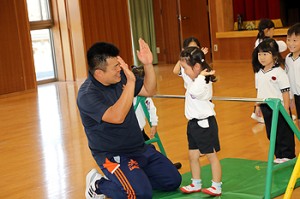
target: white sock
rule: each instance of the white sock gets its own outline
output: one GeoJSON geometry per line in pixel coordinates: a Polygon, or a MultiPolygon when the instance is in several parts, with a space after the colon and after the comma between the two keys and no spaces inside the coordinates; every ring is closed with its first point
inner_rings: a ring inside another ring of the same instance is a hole
{"type": "Polygon", "coordinates": [[[217,191],[220,191],[221,193],[222,187],[222,182],[216,182],[212,181],[212,187],[215,187],[217,191]]]}
{"type": "Polygon", "coordinates": [[[202,180],[200,179],[190,179],[192,180],[192,184],[197,188],[200,188],[201,190],[202,186],[202,180]]]}

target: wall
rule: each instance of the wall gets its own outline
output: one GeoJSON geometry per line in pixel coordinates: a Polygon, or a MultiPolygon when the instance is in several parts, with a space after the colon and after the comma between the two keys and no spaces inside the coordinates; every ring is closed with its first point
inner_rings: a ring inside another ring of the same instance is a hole
{"type": "Polygon", "coordinates": [[[133,57],[131,40],[130,25],[130,21],[129,17],[127,0],[115,0],[105,1],[85,0],[81,0],[80,4],[81,8],[82,21],[85,45],[85,48],[88,49],[93,43],[101,41],[110,42],[116,45],[120,50],[120,55],[128,65],[133,65],[133,57]]]}
{"type": "Polygon", "coordinates": [[[153,0],[154,18],[155,23],[156,41],[157,45],[160,49],[160,54],[158,54],[158,59],[160,63],[171,63],[175,64],[178,60],[178,56],[181,48],[180,47],[179,30],[178,19],[177,8],[177,4],[176,0],[153,0]]]}
{"type": "MultiPolygon", "coordinates": [[[[216,32],[221,32],[232,31],[234,22],[233,13],[232,0],[208,0],[208,5],[210,24],[210,31],[212,58],[212,62],[248,61],[251,59],[252,47],[255,41],[255,37],[241,38],[223,38],[221,39],[216,37],[216,32]],[[217,51],[214,51],[215,44],[217,47],[217,51]]],[[[180,48],[177,1],[175,0],[153,0],[155,27],[157,46],[160,47],[160,54],[158,54],[159,62],[164,63],[176,63],[180,49],[180,48]]],[[[191,10],[191,12],[198,12],[195,10],[191,10]]]]}
{"type": "MultiPolygon", "coordinates": [[[[133,64],[131,42],[129,17],[127,0],[113,0],[107,1],[85,0],[52,0],[53,8],[53,14],[55,26],[53,28],[58,77],[60,81],[77,81],[87,77],[86,51],[94,42],[101,41],[112,42],[121,49],[121,55],[128,64],[133,64]]],[[[30,31],[28,20],[25,0],[1,0],[0,3],[0,47],[0,95],[5,94],[35,90],[37,86],[35,76],[33,56],[31,44],[30,31]]],[[[255,39],[256,36],[236,38],[217,38],[216,34],[220,32],[233,31],[233,21],[232,0],[208,0],[209,5],[211,46],[218,45],[218,51],[213,51],[212,56],[213,62],[250,61],[255,39]]],[[[153,0],[157,45],[160,49],[159,58],[161,62],[170,63],[176,63],[180,49],[178,21],[176,0],[153,0]]],[[[280,36],[276,38],[285,40],[285,36],[280,36]]]]}
{"type": "Polygon", "coordinates": [[[212,47],[217,44],[217,51],[213,50],[213,62],[221,62],[244,61],[248,61],[251,59],[251,55],[254,45],[255,37],[231,38],[216,38],[216,33],[219,32],[233,31],[233,23],[234,25],[233,15],[232,0],[210,0],[209,4],[211,24],[211,37],[212,47]]]}
{"type": "Polygon", "coordinates": [[[15,0],[1,0],[0,3],[0,47],[0,95],[5,94],[11,94],[9,93],[28,91],[36,89],[36,80],[35,76],[33,56],[31,44],[30,31],[25,1],[15,0]]]}
{"type": "MultiPolygon", "coordinates": [[[[77,63],[74,60],[74,56],[72,46],[72,37],[71,30],[72,26],[67,2],[66,0],[52,0],[54,27],[52,28],[55,51],[56,60],[57,64],[57,73],[59,81],[71,81],[76,80],[75,71],[73,66],[77,63]]],[[[82,42],[81,37],[77,41],[82,42]]],[[[78,13],[75,9],[72,12],[78,13]]],[[[84,60],[84,57],[80,57],[84,60]]]]}
{"type": "Polygon", "coordinates": [[[159,63],[166,63],[166,57],[164,33],[163,21],[162,14],[162,5],[161,0],[153,0],[153,11],[155,31],[156,41],[156,45],[158,49],[159,47],[159,53],[157,53],[159,63]]]}
{"type": "Polygon", "coordinates": [[[233,15],[232,0],[210,0],[208,1],[209,5],[210,23],[211,45],[213,49],[212,50],[212,56],[213,62],[223,60],[223,59],[227,60],[236,59],[227,55],[235,53],[235,51],[239,49],[240,44],[240,40],[238,39],[237,41],[229,42],[222,40],[216,38],[216,32],[221,32],[233,30],[233,15]],[[215,52],[214,46],[217,45],[218,50],[216,51],[215,52]]]}
{"type": "MultiPolygon", "coordinates": [[[[56,56],[58,81],[80,81],[86,78],[88,68],[86,58],[86,51],[93,43],[101,41],[114,43],[120,50],[120,55],[129,65],[133,64],[133,57],[131,40],[130,23],[127,0],[105,0],[101,1],[95,0],[51,0],[53,9],[52,13],[54,22],[54,26],[52,29],[56,56]]],[[[25,0],[0,0],[0,28],[0,91],[0,95],[5,94],[37,89],[34,65],[33,54],[31,45],[30,30],[25,0]]]]}
{"type": "MultiPolygon", "coordinates": [[[[175,64],[178,60],[179,55],[181,48],[182,43],[180,37],[197,36],[195,37],[201,38],[201,45],[209,47],[209,41],[209,35],[203,35],[207,33],[209,29],[207,20],[207,16],[201,18],[202,13],[207,14],[206,4],[206,0],[195,1],[179,0],[153,0],[154,18],[155,23],[156,45],[160,48],[160,52],[158,55],[158,59],[160,63],[175,64]],[[182,14],[188,16],[189,20],[184,21],[184,23],[179,24],[179,9],[181,9],[182,14]],[[203,8],[203,4],[206,6],[203,8]],[[205,28],[202,27],[204,24],[205,28]]],[[[210,62],[210,56],[207,60],[210,62]]]]}
{"type": "Polygon", "coordinates": [[[55,25],[53,29],[57,65],[58,77],[58,81],[82,81],[87,77],[88,65],[87,67],[86,53],[87,49],[95,42],[104,41],[114,43],[120,50],[120,54],[125,61],[129,64],[133,64],[129,18],[127,0],[107,0],[103,1],[93,0],[52,0],[53,12],[53,16],[55,25]]]}
{"type": "MultiPolygon", "coordinates": [[[[249,31],[233,31],[233,27],[234,21],[233,15],[232,0],[208,0],[209,4],[211,40],[212,48],[217,44],[217,51],[213,51],[212,57],[214,63],[219,62],[250,62],[252,58],[252,54],[258,31],[257,30],[249,31]],[[222,33],[229,35],[224,37],[216,37],[217,34],[222,35],[219,33],[222,33]]],[[[281,29],[283,30],[278,30],[278,34],[275,29],[275,34],[274,38],[276,39],[286,41],[286,29],[281,29]]],[[[284,56],[289,52],[285,51],[287,52],[282,53],[282,56],[284,56]]]]}

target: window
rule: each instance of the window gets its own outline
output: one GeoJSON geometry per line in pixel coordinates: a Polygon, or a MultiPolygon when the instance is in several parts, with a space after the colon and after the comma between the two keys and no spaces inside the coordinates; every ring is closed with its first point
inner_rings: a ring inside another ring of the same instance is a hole
{"type": "Polygon", "coordinates": [[[36,76],[38,83],[42,83],[56,80],[56,63],[54,57],[54,49],[53,44],[52,33],[51,29],[54,25],[51,14],[50,4],[49,0],[27,0],[28,15],[30,23],[31,35],[33,52],[34,56],[34,60],[36,76]]]}
{"type": "Polygon", "coordinates": [[[27,4],[28,10],[29,20],[30,22],[35,21],[40,21],[51,20],[50,10],[49,8],[49,4],[48,0],[27,0],[27,4]]]}

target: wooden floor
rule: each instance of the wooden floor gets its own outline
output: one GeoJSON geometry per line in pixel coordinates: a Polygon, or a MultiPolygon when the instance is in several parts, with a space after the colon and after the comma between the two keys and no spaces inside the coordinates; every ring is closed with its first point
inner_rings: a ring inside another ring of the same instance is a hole
{"type": "MultiPolygon", "coordinates": [[[[48,199],[84,199],[85,181],[86,173],[93,167],[97,167],[90,153],[76,105],[76,96],[80,82],[58,82],[38,86],[38,91],[29,93],[0,97],[0,149],[1,153],[0,160],[0,199],[27,199],[31,198],[48,199]]],[[[214,101],[218,120],[221,148],[218,158],[243,158],[255,160],[267,160],[269,143],[266,137],[263,124],[258,124],[250,118],[254,103],[242,102],[214,101]]],[[[181,174],[189,171],[186,135],[186,120],[184,116],[184,99],[161,99],[155,98],[154,101],[158,110],[159,122],[158,131],[168,156],[174,162],[181,162],[183,166],[180,170],[181,174]]],[[[255,97],[254,77],[250,63],[227,63],[214,65],[219,80],[214,85],[214,96],[239,97],[255,97]]],[[[155,69],[157,73],[158,87],[158,94],[184,95],[184,91],[182,79],[172,74],[173,65],[156,65],[155,69]]],[[[300,190],[296,188],[292,198],[300,198],[300,190]]],[[[200,160],[202,165],[208,164],[207,160],[203,156],[200,160]]],[[[298,139],[296,152],[299,153],[298,139]]]]}

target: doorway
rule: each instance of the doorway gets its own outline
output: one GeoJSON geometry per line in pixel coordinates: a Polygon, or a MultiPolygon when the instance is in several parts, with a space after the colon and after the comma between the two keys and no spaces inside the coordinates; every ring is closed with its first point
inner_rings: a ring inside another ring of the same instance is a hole
{"type": "Polygon", "coordinates": [[[181,48],[183,42],[185,38],[192,36],[196,37],[199,40],[202,47],[207,47],[209,50],[207,54],[205,56],[207,63],[211,63],[211,54],[210,34],[209,21],[208,8],[208,4],[207,0],[188,0],[190,1],[182,0],[178,0],[178,10],[179,16],[178,20],[179,24],[179,31],[181,48]]]}
{"type": "Polygon", "coordinates": [[[208,8],[208,0],[153,0],[154,15],[156,40],[156,45],[159,49],[158,53],[158,60],[160,63],[173,64],[177,62],[179,57],[179,54],[182,48],[182,44],[184,39],[188,37],[193,36],[199,39],[201,46],[206,47],[210,50],[206,55],[206,61],[210,64],[212,60],[212,54],[210,38],[210,30],[208,8]]]}

